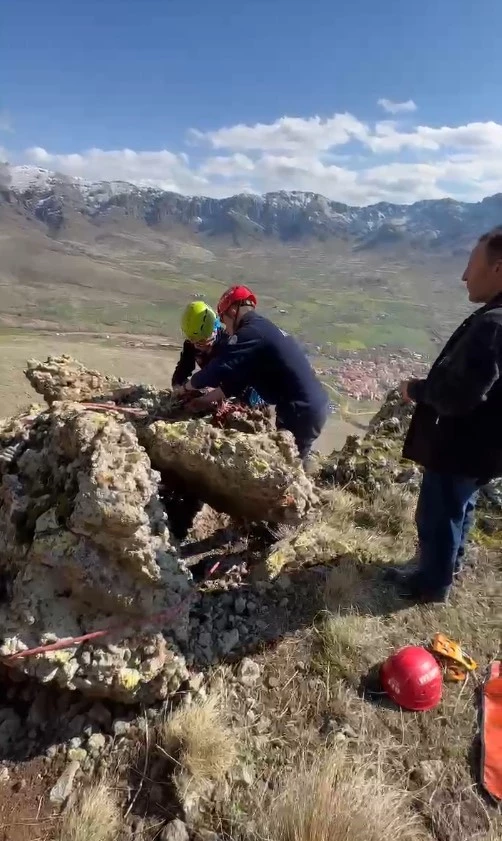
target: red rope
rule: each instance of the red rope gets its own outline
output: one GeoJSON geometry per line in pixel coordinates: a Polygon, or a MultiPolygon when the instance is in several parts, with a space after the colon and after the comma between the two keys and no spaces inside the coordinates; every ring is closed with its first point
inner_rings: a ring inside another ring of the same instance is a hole
{"type": "MultiPolygon", "coordinates": [[[[191,593],[174,607],[144,619],[133,619],[127,623],[122,623],[116,626],[87,633],[77,637],[66,638],[53,643],[17,652],[2,659],[3,664],[8,665],[14,661],[30,656],[64,649],[102,638],[109,635],[130,628],[133,624],[142,627],[149,624],[156,624],[160,622],[172,621],[191,600],[195,594],[191,593]]],[[[207,581],[221,564],[218,560],[210,569],[202,581],[207,581]]]]}
{"type": "Polygon", "coordinates": [[[132,415],[140,417],[145,417],[149,414],[147,411],[139,408],[131,407],[125,407],[117,406],[113,403],[100,403],[84,402],[78,404],[84,408],[96,411],[102,411],[119,413],[132,415]]]}

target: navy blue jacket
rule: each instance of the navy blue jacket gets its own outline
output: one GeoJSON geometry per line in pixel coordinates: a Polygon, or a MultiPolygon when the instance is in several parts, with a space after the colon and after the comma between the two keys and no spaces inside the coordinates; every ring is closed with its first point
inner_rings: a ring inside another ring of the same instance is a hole
{"type": "MultiPolygon", "coordinates": [[[[223,326],[218,329],[214,342],[205,350],[198,349],[190,340],[185,340],[180,357],[172,377],[172,387],[183,385],[192,375],[197,366],[202,370],[206,366],[213,360],[220,356],[223,348],[228,344],[229,337],[223,326]]],[[[228,396],[238,396],[242,402],[252,408],[262,407],[266,404],[254,389],[247,387],[240,392],[228,396]]]]}
{"type": "Polygon", "coordinates": [[[275,405],[278,417],[286,417],[297,411],[319,416],[325,413],[328,400],[327,395],[310,364],[306,355],[294,338],[286,334],[268,319],[252,311],[245,314],[236,331],[216,358],[192,377],[191,383],[194,388],[220,387],[226,396],[239,393],[247,386],[252,386],[268,404],[275,405]]]}
{"type": "Polygon", "coordinates": [[[430,470],[485,480],[502,476],[502,296],[498,296],[490,303],[476,311],[457,329],[432,367],[427,379],[411,381],[408,393],[417,404],[404,445],[404,457],[417,463],[430,470]]]}

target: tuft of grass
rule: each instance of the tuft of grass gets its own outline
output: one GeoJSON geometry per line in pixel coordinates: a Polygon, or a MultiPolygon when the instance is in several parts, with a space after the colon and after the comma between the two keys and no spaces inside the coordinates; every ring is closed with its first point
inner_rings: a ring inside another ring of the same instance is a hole
{"type": "Polygon", "coordinates": [[[352,525],[359,500],[352,494],[339,487],[335,486],[323,495],[324,506],[323,519],[332,526],[336,526],[341,530],[348,528],[352,525]]]}
{"type": "Polygon", "coordinates": [[[333,608],[336,606],[351,607],[361,602],[361,591],[362,579],[359,565],[353,556],[349,556],[340,559],[339,563],[331,568],[326,582],[325,595],[326,604],[328,608],[333,608]]]}
{"type": "Polygon", "coordinates": [[[57,841],[117,841],[122,827],[122,815],[115,796],[107,783],[101,781],[85,789],[72,807],[65,812],[61,821],[57,841]]]}
{"type": "Polygon", "coordinates": [[[272,800],[262,819],[258,836],[269,841],[350,841],[421,841],[429,838],[420,817],[411,812],[407,795],[403,792],[385,785],[374,766],[370,769],[355,765],[336,753],[328,753],[317,758],[311,763],[303,762],[299,769],[290,769],[282,778],[278,796],[272,800]]]}
{"type": "Polygon", "coordinates": [[[380,653],[378,641],[383,637],[378,631],[379,620],[374,616],[370,624],[366,617],[353,614],[334,614],[327,611],[321,615],[314,628],[313,651],[312,663],[315,669],[329,680],[341,678],[352,684],[364,669],[376,662],[380,653]]]}
{"type": "Polygon", "coordinates": [[[237,742],[235,733],[226,725],[216,697],[213,696],[177,710],[159,726],[157,733],[157,743],[162,750],[177,763],[178,772],[187,774],[196,782],[221,781],[234,763],[237,752],[236,748],[237,742]]]}
{"type": "Polygon", "coordinates": [[[324,514],[323,519],[340,532],[340,536],[354,546],[354,554],[360,554],[362,558],[376,554],[393,561],[412,557],[415,551],[416,538],[415,515],[416,497],[398,488],[390,488],[383,490],[379,496],[373,499],[360,498],[340,488],[333,488],[324,497],[324,514]]]}
{"type": "Polygon", "coordinates": [[[396,486],[383,491],[379,496],[367,503],[362,502],[355,514],[354,518],[357,525],[364,528],[373,530],[381,534],[406,540],[413,546],[416,538],[415,523],[414,519],[415,515],[416,498],[396,486]]]}

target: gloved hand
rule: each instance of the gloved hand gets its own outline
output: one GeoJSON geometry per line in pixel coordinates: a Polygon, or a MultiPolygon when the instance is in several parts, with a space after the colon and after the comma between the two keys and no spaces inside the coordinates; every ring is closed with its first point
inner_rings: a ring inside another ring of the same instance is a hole
{"type": "Polygon", "coordinates": [[[225,396],[220,388],[210,390],[204,394],[193,397],[188,404],[187,407],[190,411],[197,412],[209,409],[213,405],[225,399],[225,396]]]}

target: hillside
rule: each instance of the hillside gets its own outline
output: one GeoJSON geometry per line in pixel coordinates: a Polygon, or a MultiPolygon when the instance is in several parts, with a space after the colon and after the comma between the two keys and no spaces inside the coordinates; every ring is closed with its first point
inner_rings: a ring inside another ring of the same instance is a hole
{"type": "Polygon", "coordinates": [[[355,350],[410,348],[429,355],[467,309],[459,281],[468,248],[481,232],[499,222],[502,215],[502,198],[498,195],[472,205],[447,200],[416,203],[410,206],[382,204],[364,208],[349,207],[310,193],[280,193],[257,196],[241,195],[222,200],[184,196],[117,182],[92,184],[30,167],[12,167],[0,195],[0,280],[2,284],[2,319],[4,326],[20,326],[147,333],[178,336],[179,308],[193,295],[203,295],[213,302],[229,282],[246,282],[256,288],[265,311],[272,312],[283,328],[296,332],[306,343],[326,354],[355,350]]]}
{"type": "Polygon", "coordinates": [[[313,477],[306,477],[289,433],[275,433],[267,413],[240,410],[223,418],[211,412],[194,418],[169,392],[90,370],[67,356],[28,363],[26,377],[44,404],[0,423],[1,518],[4,550],[0,555],[3,598],[0,602],[0,830],[5,841],[327,841],[500,841],[501,815],[479,784],[479,685],[498,650],[500,505],[482,492],[478,523],[466,568],[455,584],[448,605],[415,605],[400,598],[385,571],[412,555],[415,535],[413,521],[419,473],[402,463],[400,450],[411,412],[394,391],[375,417],[363,442],[349,440],[343,449],[320,461],[313,477]],[[427,646],[438,629],[458,640],[479,665],[462,683],[445,681],[438,705],[421,713],[400,708],[384,693],[378,678],[380,664],[396,649],[408,644],[427,646]],[[180,479],[194,496],[187,500],[180,479]]]}

